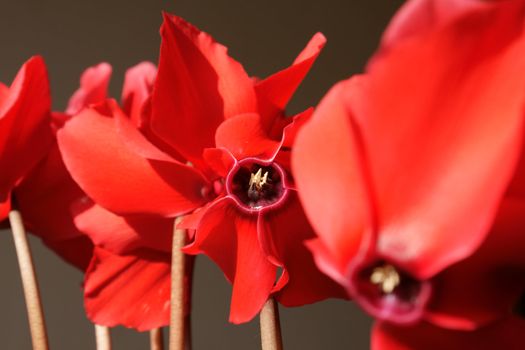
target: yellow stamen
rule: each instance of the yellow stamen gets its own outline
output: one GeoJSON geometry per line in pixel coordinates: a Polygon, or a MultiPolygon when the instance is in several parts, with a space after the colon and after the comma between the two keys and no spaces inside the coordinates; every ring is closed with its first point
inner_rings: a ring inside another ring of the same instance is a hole
{"type": "Polygon", "coordinates": [[[388,294],[392,293],[396,287],[400,284],[401,280],[400,276],[396,269],[391,265],[383,265],[375,268],[370,276],[370,280],[373,284],[378,285],[383,293],[388,294]]]}
{"type": "Polygon", "coordinates": [[[267,184],[268,174],[268,172],[265,172],[263,176],[262,172],[262,168],[258,168],[260,169],[254,174],[252,172],[250,179],[249,186],[249,190],[253,191],[254,186],[258,191],[262,190],[263,186],[267,184]]]}

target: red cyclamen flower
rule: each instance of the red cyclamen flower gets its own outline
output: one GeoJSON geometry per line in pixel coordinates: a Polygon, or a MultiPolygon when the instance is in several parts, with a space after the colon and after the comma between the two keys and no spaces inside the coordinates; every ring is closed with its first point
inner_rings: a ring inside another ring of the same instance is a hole
{"type": "MultiPolygon", "coordinates": [[[[509,313],[524,285],[516,276],[525,266],[522,254],[504,247],[510,243],[523,248],[524,209],[523,182],[509,186],[522,149],[523,105],[525,94],[525,39],[524,32],[525,2],[516,0],[492,2],[470,1],[415,1],[408,2],[387,31],[380,49],[368,67],[367,75],[338,84],[329,92],[297,139],[293,160],[296,181],[305,210],[320,238],[309,243],[319,267],[346,288],[349,294],[365,309],[377,318],[401,324],[413,323],[423,319],[445,327],[471,329],[509,313]]],[[[514,176],[518,182],[524,173],[519,171],[514,176]]]]}
{"type": "Polygon", "coordinates": [[[41,159],[45,156],[52,142],[52,136],[50,118],[50,110],[51,106],[47,71],[43,60],[39,57],[33,57],[23,65],[10,87],[0,84],[0,167],[1,171],[0,178],[0,222],[6,218],[11,207],[11,192],[37,163],[41,159]]]}
{"type": "Polygon", "coordinates": [[[230,320],[236,323],[248,321],[258,312],[267,298],[273,293],[285,305],[299,305],[332,296],[343,296],[340,288],[318,271],[302,241],[313,237],[313,232],[305,218],[294,189],[289,167],[290,150],[297,128],[311,115],[309,110],[292,119],[284,118],[284,108],[315,60],[326,39],[320,34],[316,35],[290,67],[262,81],[248,77],[241,65],[227,55],[227,50],[209,36],[177,17],[165,14],[159,68],[150,103],[145,105],[139,118],[129,121],[115,103],[109,103],[110,111],[92,109],[77,116],[59,132],[59,141],[66,165],[79,185],[100,205],[118,214],[147,213],[173,217],[196,211],[184,220],[183,227],[195,230],[194,242],[185,250],[190,253],[205,253],[218,263],[233,284],[233,290],[230,320]],[[281,276],[276,276],[280,267],[284,270],[281,276]]]}

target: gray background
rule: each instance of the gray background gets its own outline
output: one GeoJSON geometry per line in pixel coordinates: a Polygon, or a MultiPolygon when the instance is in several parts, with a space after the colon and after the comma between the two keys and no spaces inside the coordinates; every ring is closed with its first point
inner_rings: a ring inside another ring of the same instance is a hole
{"type": "MultiPolygon", "coordinates": [[[[402,1],[386,0],[296,0],[292,1],[206,0],[94,0],[85,1],[58,0],[0,0],[0,81],[10,83],[21,64],[30,56],[37,53],[45,57],[50,72],[55,110],[63,109],[69,96],[77,87],[80,72],[86,67],[105,60],[113,64],[114,74],[111,89],[113,96],[119,96],[124,70],[142,60],[156,61],[159,44],[158,29],[161,23],[161,9],[178,14],[209,33],[230,49],[230,54],[242,63],[250,74],[263,77],[288,65],[315,31],[321,31],[328,37],[328,44],[313,70],[300,89],[290,108],[292,112],[317,103],[327,89],[337,81],[359,72],[376,46],[381,33],[391,16],[402,1]]],[[[95,349],[93,328],[84,316],[80,286],[82,275],[45,249],[37,239],[31,238],[42,294],[52,349],[95,349]]],[[[368,349],[370,319],[351,303],[334,300],[296,309],[281,308],[284,341],[286,349],[368,349]]],[[[227,324],[230,288],[218,269],[204,257],[197,261],[193,309],[194,349],[255,349],[259,347],[258,321],[240,326],[227,324]]],[[[11,237],[8,231],[0,231],[0,349],[31,349],[17,264],[11,237]]],[[[141,334],[119,327],[113,331],[114,349],[147,349],[147,334],[141,334]]]]}

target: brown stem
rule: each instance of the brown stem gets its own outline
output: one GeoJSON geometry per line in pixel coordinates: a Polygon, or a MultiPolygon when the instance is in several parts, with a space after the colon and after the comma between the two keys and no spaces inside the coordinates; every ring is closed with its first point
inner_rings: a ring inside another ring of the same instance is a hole
{"type": "Polygon", "coordinates": [[[12,210],[9,214],[9,219],[14,241],[19,266],[26,304],[31,335],[33,350],[48,350],[48,342],[46,329],[43,312],[36,275],[30,249],[27,238],[21,215],[18,210],[12,210]]]}
{"type": "Polygon", "coordinates": [[[180,250],[185,246],[186,242],[187,234],[185,230],[176,228],[177,224],[183,219],[180,217],[175,220],[173,236],[172,253],[171,282],[171,313],[169,337],[169,350],[188,350],[189,338],[187,333],[188,327],[186,315],[189,314],[188,305],[188,292],[187,288],[188,284],[185,279],[187,266],[187,260],[185,254],[180,250]]]}
{"type": "Polygon", "coordinates": [[[164,350],[163,333],[163,332],[162,328],[155,328],[157,329],[152,329],[150,332],[150,350],[164,350]]]}
{"type": "Polygon", "coordinates": [[[110,329],[107,327],[99,325],[95,325],[96,345],[96,349],[99,350],[110,350],[112,349],[111,338],[110,329]]]}
{"type": "Polygon", "coordinates": [[[279,317],[278,306],[275,301],[271,296],[265,304],[262,309],[260,313],[260,320],[261,340],[262,350],[283,350],[282,341],[279,317]]]}

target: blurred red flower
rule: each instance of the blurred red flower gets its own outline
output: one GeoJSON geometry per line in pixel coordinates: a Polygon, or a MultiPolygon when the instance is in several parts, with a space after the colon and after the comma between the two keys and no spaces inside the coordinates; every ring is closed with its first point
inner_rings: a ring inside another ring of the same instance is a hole
{"type": "Polygon", "coordinates": [[[159,68],[151,99],[145,104],[137,118],[128,119],[115,103],[108,103],[109,110],[89,109],[72,119],[59,133],[59,142],[65,162],[73,177],[95,202],[118,214],[158,214],[170,218],[181,215],[188,215],[182,225],[194,234],[194,241],[185,249],[189,254],[205,253],[219,265],[233,285],[230,320],[235,323],[248,321],[259,311],[270,294],[275,293],[279,301],[286,305],[300,305],[328,297],[345,295],[340,287],[318,271],[302,241],[313,237],[313,232],[305,218],[294,189],[289,167],[290,150],[297,128],[312,114],[309,110],[291,119],[284,117],[284,108],[317,57],[326,39],[320,34],[316,35],[290,67],[261,81],[249,77],[240,64],[227,55],[227,49],[199,30],[178,17],[165,15],[161,31],[162,39],[159,68]],[[277,276],[280,267],[283,274],[277,276]]]}
{"type": "Polygon", "coordinates": [[[444,327],[473,329],[510,313],[524,287],[522,277],[525,260],[523,255],[525,204],[520,158],[523,134],[523,105],[525,94],[525,41],[524,30],[525,2],[516,0],[492,2],[472,1],[429,1],[409,1],[395,18],[384,36],[381,48],[369,64],[366,75],[340,83],[330,91],[298,136],[293,157],[293,168],[302,203],[319,237],[308,243],[319,267],[346,288],[350,296],[376,318],[400,324],[412,324],[423,319],[444,327]]]}
{"type": "MultiPolygon", "coordinates": [[[[14,191],[26,224],[31,231],[42,238],[46,244],[64,258],[86,272],[84,286],[86,313],[94,323],[109,326],[122,325],[143,331],[167,325],[169,320],[170,260],[169,246],[173,224],[172,220],[148,215],[118,216],[94,203],[71,178],[63,162],[56,141],[48,154],[14,191]]],[[[79,113],[93,106],[104,109],[112,70],[110,64],[102,63],[85,71],[81,79],[81,85],[71,98],[65,113],[53,113],[53,125],[55,130],[59,130],[79,113]]],[[[125,112],[132,117],[136,117],[150,93],[152,84],[157,69],[152,63],[144,62],[129,70],[126,75],[122,98],[125,112]]]]}
{"type": "Polygon", "coordinates": [[[37,56],[30,59],[21,68],[10,87],[0,84],[0,220],[6,219],[11,207],[11,192],[27,174],[46,154],[52,142],[52,134],[50,122],[50,112],[51,106],[48,80],[46,67],[42,58],[37,56]]]}

